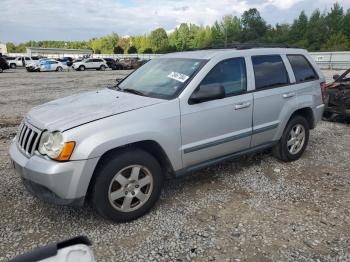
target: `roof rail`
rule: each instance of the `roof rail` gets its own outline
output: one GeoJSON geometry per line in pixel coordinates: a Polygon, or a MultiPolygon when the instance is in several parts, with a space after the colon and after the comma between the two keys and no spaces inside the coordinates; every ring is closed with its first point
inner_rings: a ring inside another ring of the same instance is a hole
{"type": "Polygon", "coordinates": [[[239,43],[231,44],[224,46],[220,46],[216,45],[210,46],[203,48],[197,48],[187,49],[186,51],[206,50],[213,49],[235,49],[240,50],[256,48],[301,48],[293,45],[282,43],[259,43],[249,42],[247,43],[239,43]]]}

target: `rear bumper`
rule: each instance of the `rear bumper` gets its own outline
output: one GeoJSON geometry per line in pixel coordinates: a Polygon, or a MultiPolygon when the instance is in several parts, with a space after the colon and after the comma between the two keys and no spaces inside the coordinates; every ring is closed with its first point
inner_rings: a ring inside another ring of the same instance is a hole
{"type": "Polygon", "coordinates": [[[47,202],[65,205],[82,205],[84,201],[88,186],[95,167],[98,160],[97,158],[86,160],[62,162],[53,161],[34,154],[32,157],[28,158],[18,149],[16,142],[12,142],[9,153],[16,173],[21,176],[28,191],[37,197],[47,202]]]}
{"type": "Polygon", "coordinates": [[[323,112],[324,112],[325,106],[324,104],[323,104],[317,106],[316,107],[313,111],[314,111],[315,126],[322,118],[323,112]]]}

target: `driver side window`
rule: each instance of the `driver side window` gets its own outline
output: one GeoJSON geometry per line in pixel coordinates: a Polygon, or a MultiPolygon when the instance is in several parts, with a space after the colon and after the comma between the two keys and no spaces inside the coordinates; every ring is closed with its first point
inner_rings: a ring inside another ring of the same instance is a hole
{"type": "Polygon", "coordinates": [[[226,96],[228,96],[240,94],[246,91],[247,85],[245,60],[241,57],[239,58],[234,58],[225,60],[220,62],[211,69],[211,70],[202,81],[200,85],[220,85],[224,87],[226,96]]]}

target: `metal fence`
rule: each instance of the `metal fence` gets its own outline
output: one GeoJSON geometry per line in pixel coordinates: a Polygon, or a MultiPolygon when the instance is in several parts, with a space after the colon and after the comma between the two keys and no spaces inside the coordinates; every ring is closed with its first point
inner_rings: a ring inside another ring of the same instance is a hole
{"type": "Polygon", "coordinates": [[[315,61],[319,66],[320,68],[325,69],[345,69],[350,68],[350,51],[340,51],[336,52],[310,52],[310,54],[315,61]]]}
{"type": "MultiPolygon", "coordinates": [[[[337,52],[310,52],[311,56],[319,66],[323,69],[345,69],[350,68],[350,51],[341,51],[337,52]]],[[[115,58],[125,58],[138,57],[146,60],[154,58],[162,54],[93,54],[92,57],[97,58],[108,58],[106,57],[115,58]]],[[[7,55],[11,56],[27,56],[27,53],[13,53],[7,55]]],[[[46,55],[46,57],[53,58],[58,58],[64,56],[63,54],[58,55],[46,55]]],[[[74,58],[77,58],[81,56],[80,54],[66,54],[74,58]]]]}

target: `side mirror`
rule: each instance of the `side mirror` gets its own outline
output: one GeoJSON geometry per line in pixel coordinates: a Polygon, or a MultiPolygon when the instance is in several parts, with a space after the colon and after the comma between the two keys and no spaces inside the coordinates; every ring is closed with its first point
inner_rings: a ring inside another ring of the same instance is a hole
{"type": "Polygon", "coordinates": [[[333,80],[337,80],[340,76],[339,74],[335,74],[334,76],[333,74],[333,80]]]}
{"type": "Polygon", "coordinates": [[[225,90],[223,86],[222,85],[214,84],[210,84],[206,85],[200,85],[191,96],[189,100],[189,104],[194,104],[212,100],[225,98],[225,90]]]}

